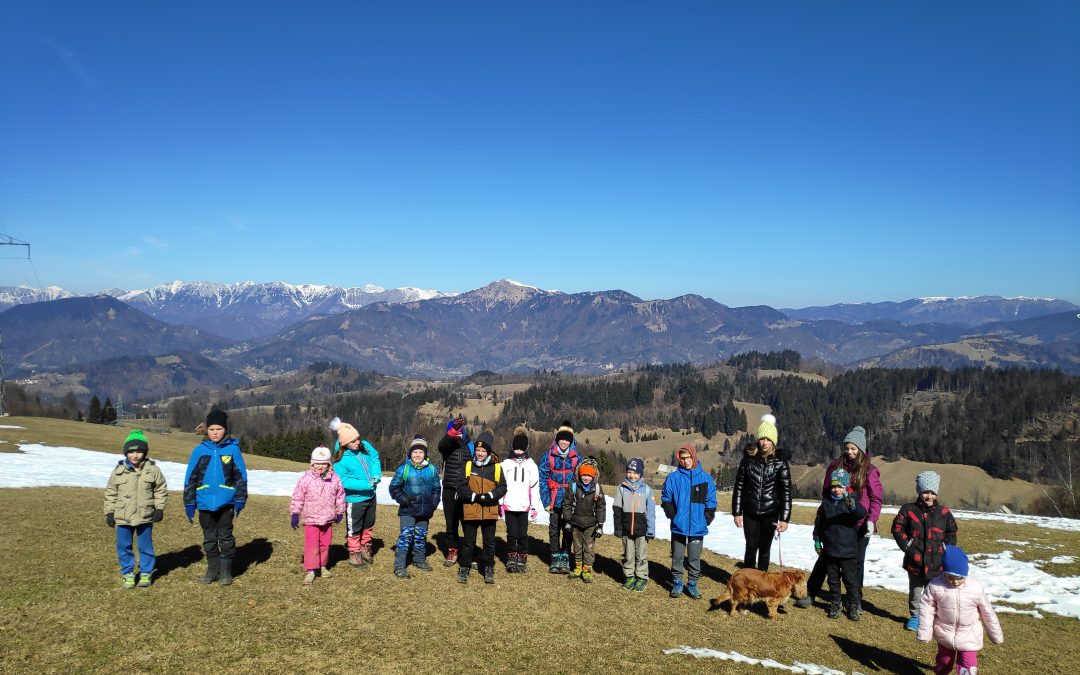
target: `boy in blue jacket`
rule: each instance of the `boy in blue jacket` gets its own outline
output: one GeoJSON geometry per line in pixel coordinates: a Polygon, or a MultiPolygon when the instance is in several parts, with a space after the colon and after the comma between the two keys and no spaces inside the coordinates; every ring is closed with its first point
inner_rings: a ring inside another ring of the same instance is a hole
{"type": "Polygon", "coordinates": [[[550,573],[570,574],[569,553],[572,543],[571,531],[566,529],[562,516],[564,496],[574,481],[580,458],[577,452],[573,429],[569,421],[564,421],[558,429],[554,440],[548,450],[538,461],[540,494],[542,503],[549,515],[549,541],[551,556],[550,573]]]}
{"type": "Polygon", "coordinates": [[[677,599],[684,591],[684,557],[689,568],[689,581],[685,586],[685,591],[692,599],[701,599],[701,594],[697,587],[697,581],[701,574],[700,561],[704,538],[714,517],[717,506],[715,485],[710,475],[702,470],[698,461],[695,446],[690,442],[679,447],[677,452],[678,468],[668,476],[663,485],[661,500],[661,507],[671,522],[672,565],[673,585],[670,596],[677,599]]]}
{"type": "Polygon", "coordinates": [[[396,545],[394,572],[397,577],[405,579],[412,577],[406,569],[410,551],[412,552],[412,565],[424,572],[433,570],[426,561],[427,553],[426,547],[429,522],[440,501],[442,490],[437,468],[428,460],[428,442],[421,436],[415,436],[410,444],[407,458],[396,471],[389,485],[390,496],[399,504],[400,533],[396,545]]]}
{"type": "Polygon", "coordinates": [[[368,567],[372,562],[372,541],[376,515],[376,488],[382,477],[380,456],[376,448],[367,441],[362,439],[354,426],[335,417],[329,426],[337,435],[334,471],[339,476],[346,493],[346,525],[348,557],[349,564],[358,568],[368,567]]]}
{"type": "Polygon", "coordinates": [[[185,512],[189,522],[193,522],[196,509],[199,513],[199,521],[204,537],[203,545],[208,565],[206,574],[198,579],[198,583],[208,584],[218,580],[221,585],[230,585],[232,581],[232,564],[235,553],[235,539],[233,533],[233,521],[245,507],[247,496],[247,474],[238,440],[228,436],[228,418],[224,411],[214,409],[206,416],[205,427],[207,439],[193,449],[186,470],[184,485],[185,512]]]}

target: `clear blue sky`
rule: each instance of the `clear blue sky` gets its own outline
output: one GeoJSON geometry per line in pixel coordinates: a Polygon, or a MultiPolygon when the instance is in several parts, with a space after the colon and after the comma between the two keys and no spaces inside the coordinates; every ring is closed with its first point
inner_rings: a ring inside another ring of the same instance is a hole
{"type": "Polygon", "coordinates": [[[696,292],[730,305],[802,306],[847,301],[901,300],[922,295],[1028,295],[1080,300],[1080,3],[1074,2],[441,2],[32,2],[4,2],[0,18],[0,232],[32,243],[32,264],[0,260],[0,285],[56,285],[82,292],[109,287],[140,288],[175,279],[402,286],[464,291],[504,277],[563,291],[622,289],[650,299],[696,292]]]}

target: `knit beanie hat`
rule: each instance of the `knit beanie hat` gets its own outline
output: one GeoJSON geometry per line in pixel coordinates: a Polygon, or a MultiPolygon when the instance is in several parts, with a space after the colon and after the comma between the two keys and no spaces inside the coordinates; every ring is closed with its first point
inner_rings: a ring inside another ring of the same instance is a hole
{"type": "Polygon", "coordinates": [[[331,452],[326,446],[317,446],[312,452],[310,458],[310,464],[323,463],[328,464],[332,464],[332,459],[331,452]]]}
{"type": "Polygon", "coordinates": [[[861,452],[866,453],[866,439],[864,427],[859,426],[855,426],[847,435],[844,439],[844,444],[851,443],[857,447],[861,452]]]}
{"type": "Polygon", "coordinates": [[[211,426],[218,425],[228,430],[228,415],[223,411],[215,408],[208,413],[206,417],[205,424],[207,429],[211,426]]]}
{"type": "Polygon", "coordinates": [[[523,424],[514,429],[511,447],[513,455],[521,455],[527,453],[529,446],[529,438],[527,428],[523,424]]]}
{"type": "Polygon", "coordinates": [[[594,465],[590,464],[583,464],[579,466],[578,472],[580,476],[590,476],[595,479],[597,475],[597,470],[594,465]]]}
{"type": "Polygon", "coordinates": [[[850,485],[851,476],[846,470],[838,468],[831,473],[830,482],[830,487],[836,487],[838,486],[847,489],[850,485]]]}
{"type": "Polygon", "coordinates": [[[770,414],[764,414],[756,432],[756,439],[768,438],[775,446],[778,441],[778,433],[776,425],[776,417],[770,414]]]}
{"type": "Polygon", "coordinates": [[[337,433],[339,446],[343,448],[349,444],[359,439],[360,435],[356,428],[350,424],[342,422],[337,416],[330,422],[329,427],[332,431],[337,433]]]}
{"type": "Polygon", "coordinates": [[[412,451],[418,448],[422,449],[424,452],[424,457],[427,458],[428,454],[428,442],[420,435],[416,435],[409,444],[408,455],[411,456],[412,451]]]}
{"type": "Polygon", "coordinates": [[[126,438],[123,447],[123,453],[126,454],[130,452],[140,452],[147,456],[149,449],[148,442],[142,430],[138,429],[133,429],[126,438]]]}
{"type": "Polygon", "coordinates": [[[557,430],[555,437],[556,442],[563,440],[573,442],[574,438],[574,431],[570,422],[564,420],[561,425],[557,430]]]}
{"type": "Polygon", "coordinates": [[[968,558],[963,549],[957,546],[946,545],[942,562],[944,573],[958,577],[967,577],[969,572],[968,558]]]}
{"type": "Polygon", "coordinates": [[[625,471],[630,472],[634,472],[640,475],[644,475],[644,461],[639,458],[632,458],[626,463],[625,471]]]}
{"type": "Polygon", "coordinates": [[[483,448],[491,455],[495,456],[494,445],[494,436],[492,430],[486,429],[479,434],[474,444],[475,448],[483,448]]]}
{"type": "Polygon", "coordinates": [[[927,491],[932,492],[936,495],[938,492],[940,484],[940,475],[930,469],[921,473],[916,476],[916,493],[920,494],[927,491]]]}

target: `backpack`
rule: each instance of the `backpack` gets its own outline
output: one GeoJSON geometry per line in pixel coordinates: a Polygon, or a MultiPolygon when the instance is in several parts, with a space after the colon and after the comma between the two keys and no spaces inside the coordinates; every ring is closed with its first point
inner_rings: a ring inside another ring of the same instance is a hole
{"type": "MultiPolygon", "coordinates": [[[[495,468],[494,479],[495,483],[498,483],[501,476],[501,463],[495,463],[495,468]]],[[[466,463],[464,473],[466,480],[471,476],[472,461],[471,460],[466,463]]]]}

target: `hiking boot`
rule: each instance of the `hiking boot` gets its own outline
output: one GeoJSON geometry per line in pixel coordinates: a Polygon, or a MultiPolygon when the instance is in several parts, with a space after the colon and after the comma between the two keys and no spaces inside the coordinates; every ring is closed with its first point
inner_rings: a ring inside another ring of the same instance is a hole
{"type": "Polygon", "coordinates": [[[428,572],[433,571],[432,566],[425,561],[427,560],[421,560],[413,562],[413,566],[420,570],[424,572],[428,572]]]}
{"type": "Polygon", "coordinates": [[[518,572],[523,574],[527,572],[527,566],[528,554],[523,553],[519,554],[518,563],[518,572]]]}
{"type": "Polygon", "coordinates": [[[831,619],[835,619],[839,617],[841,613],[841,606],[838,604],[830,604],[827,610],[827,618],[831,619]]]}
{"type": "Polygon", "coordinates": [[[136,585],[136,576],[133,572],[128,574],[122,575],[122,589],[127,590],[134,589],[136,585]]]}
{"type": "Polygon", "coordinates": [[[581,578],[584,583],[593,583],[593,574],[591,566],[587,566],[583,566],[580,574],[581,578]]]}
{"type": "Polygon", "coordinates": [[[197,583],[204,584],[210,584],[218,580],[221,560],[219,557],[207,557],[207,572],[201,577],[195,580],[197,583]]]}
{"type": "Polygon", "coordinates": [[[569,572],[569,578],[581,578],[583,572],[583,568],[581,564],[577,564],[573,570],[569,572]]]}
{"type": "Polygon", "coordinates": [[[137,586],[140,588],[149,588],[152,584],[152,578],[153,572],[148,572],[146,573],[140,573],[138,582],[137,586]]]}
{"type": "Polygon", "coordinates": [[[449,548],[443,563],[443,565],[447,567],[452,566],[457,563],[458,559],[458,548],[449,548]]]}
{"type": "Polygon", "coordinates": [[[912,631],[918,631],[919,627],[919,617],[911,617],[906,621],[905,625],[905,629],[912,631]]]}
{"type": "Polygon", "coordinates": [[[672,598],[677,598],[681,596],[683,592],[684,588],[684,582],[682,578],[676,578],[673,582],[672,591],[671,589],[670,596],[672,598]]]}
{"type": "Polygon", "coordinates": [[[812,606],[813,602],[813,595],[808,595],[799,599],[793,604],[799,608],[808,608],[812,606]]]}
{"type": "Polygon", "coordinates": [[[403,579],[407,579],[411,578],[411,576],[407,569],[403,567],[399,567],[394,569],[394,575],[398,578],[403,579]]]}
{"type": "Polygon", "coordinates": [[[636,592],[643,592],[648,584],[648,578],[636,578],[636,580],[633,589],[636,592]]]}
{"type": "Polygon", "coordinates": [[[233,560],[222,558],[220,561],[220,568],[219,585],[226,586],[233,584],[233,578],[231,573],[233,560]]]}
{"type": "Polygon", "coordinates": [[[849,603],[848,609],[846,614],[848,619],[852,621],[859,621],[861,617],[861,608],[860,604],[856,603],[849,603]]]}
{"type": "Polygon", "coordinates": [[[373,562],[373,556],[370,544],[360,547],[359,555],[363,561],[367,565],[371,565],[373,562]]]}
{"type": "Polygon", "coordinates": [[[494,566],[492,565],[487,567],[484,573],[484,580],[485,584],[495,584],[494,566]]]}
{"type": "Polygon", "coordinates": [[[310,570],[306,572],[306,573],[302,582],[303,586],[310,586],[314,584],[316,576],[315,570],[310,570]]]}
{"type": "Polygon", "coordinates": [[[702,595],[697,587],[697,581],[693,580],[688,583],[685,587],[685,591],[687,595],[693,599],[700,599],[702,595]]]}
{"type": "Polygon", "coordinates": [[[332,572],[324,566],[320,568],[320,576],[323,578],[330,578],[333,576],[332,572]]]}
{"type": "Polygon", "coordinates": [[[468,582],[469,572],[470,574],[470,568],[465,566],[461,566],[459,570],[457,577],[457,581],[460,583],[465,584],[468,582]]]}
{"type": "Polygon", "coordinates": [[[637,582],[637,578],[633,576],[629,576],[625,581],[622,587],[626,590],[633,590],[637,582]]]}
{"type": "Polygon", "coordinates": [[[356,568],[366,567],[367,563],[363,560],[358,551],[349,553],[348,564],[356,568]]]}
{"type": "Polygon", "coordinates": [[[552,554],[552,558],[549,567],[549,572],[555,574],[560,574],[562,571],[560,558],[558,553],[552,554]]]}
{"type": "Polygon", "coordinates": [[[560,573],[567,574],[571,572],[570,562],[570,558],[569,554],[564,552],[560,556],[560,573]]]}

